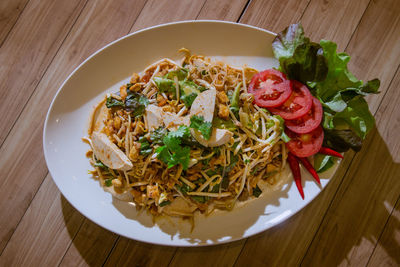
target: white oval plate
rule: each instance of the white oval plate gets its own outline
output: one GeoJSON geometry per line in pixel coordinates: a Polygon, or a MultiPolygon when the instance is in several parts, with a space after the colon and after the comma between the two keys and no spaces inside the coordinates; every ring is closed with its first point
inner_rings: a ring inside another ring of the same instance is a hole
{"type": "Polygon", "coordinates": [[[126,36],[102,48],[77,67],[60,88],[50,106],[45,123],[43,140],[45,158],[50,172],[60,191],[73,206],[92,221],[109,230],[125,237],[156,244],[179,246],[193,246],[223,243],[245,238],[265,230],[285,220],[301,209],[317,196],[326,185],[336,169],[337,165],[321,177],[322,187],[317,186],[308,173],[302,171],[304,190],[306,198],[302,200],[292,180],[291,171],[286,171],[282,174],[287,182],[281,190],[275,191],[265,189],[262,196],[244,205],[240,205],[230,212],[220,211],[208,217],[195,216],[195,229],[190,232],[190,223],[177,220],[161,219],[154,225],[150,216],[145,213],[138,214],[132,204],[114,199],[100,187],[99,182],[93,179],[88,173],[91,167],[85,155],[89,147],[80,140],[86,134],[88,117],[93,107],[103,97],[106,92],[115,91],[128,80],[132,72],[141,72],[148,64],[165,57],[179,59],[178,48],[185,47],[195,53],[222,59],[233,65],[240,66],[246,64],[259,70],[278,66],[278,62],[273,58],[271,43],[275,34],[259,28],[235,23],[216,21],[186,21],[152,27],[126,36]]]}

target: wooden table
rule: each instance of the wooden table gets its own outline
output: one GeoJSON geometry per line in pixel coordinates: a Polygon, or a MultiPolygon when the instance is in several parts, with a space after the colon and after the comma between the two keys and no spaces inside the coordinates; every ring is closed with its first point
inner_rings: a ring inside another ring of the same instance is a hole
{"type": "Polygon", "coordinates": [[[400,140],[399,136],[400,124],[400,0],[281,0],[277,1],[245,0],[170,0],[166,1],[148,0],[1,0],[0,5],[0,225],[0,266],[56,266],[100,265],[115,266],[125,265],[142,266],[293,266],[301,264],[305,266],[333,266],[337,265],[370,266],[400,266],[400,140]],[[379,95],[367,98],[377,126],[372,130],[359,153],[347,153],[340,169],[324,191],[309,205],[287,221],[262,233],[244,240],[218,246],[195,248],[180,248],[151,245],[123,238],[92,223],[71,206],[58,191],[47,170],[42,149],[42,131],[46,112],[55,93],[68,74],[91,54],[108,43],[131,32],[160,23],[192,19],[214,19],[236,21],[275,31],[283,30],[289,23],[300,21],[313,40],[324,38],[337,42],[338,48],[351,54],[350,70],[362,79],[380,78],[382,82],[379,95]]]}

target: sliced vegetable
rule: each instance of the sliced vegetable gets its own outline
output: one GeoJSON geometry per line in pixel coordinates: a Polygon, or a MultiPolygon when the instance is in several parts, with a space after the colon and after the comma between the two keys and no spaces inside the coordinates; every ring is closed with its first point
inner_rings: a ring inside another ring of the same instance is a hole
{"type": "Polygon", "coordinates": [[[319,100],[314,97],[313,98],[313,103],[311,108],[308,113],[301,117],[297,119],[293,120],[287,120],[285,123],[286,127],[292,131],[296,133],[302,134],[310,132],[317,128],[320,124],[322,120],[323,115],[323,111],[322,106],[319,100]]]}
{"type": "Polygon", "coordinates": [[[287,159],[291,170],[296,184],[298,190],[302,198],[304,199],[304,194],[301,181],[301,177],[299,163],[297,159],[292,153],[288,153],[288,157],[287,159]]]}
{"type": "Polygon", "coordinates": [[[221,129],[225,129],[230,131],[234,131],[238,128],[237,127],[233,122],[232,120],[226,120],[222,119],[217,116],[214,116],[213,119],[212,123],[212,127],[218,128],[221,129]]]}
{"type": "Polygon", "coordinates": [[[323,147],[321,147],[321,150],[320,148],[319,153],[326,155],[328,155],[341,158],[343,159],[343,155],[340,154],[340,153],[333,150],[329,148],[323,147]]]}
{"type": "Polygon", "coordinates": [[[286,133],[291,139],[286,145],[291,153],[298,157],[307,157],[311,156],[315,154],[319,151],[323,143],[324,133],[321,126],[309,133],[303,134],[297,134],[287,129],[285,131],[286,133]]]}
{"type": "Polygon", "coordinates": [[[180,99],[184,102],[186,107],[190,107],[192,104],[194,100],[202,91],[206,90],[205,88],[198,85],[192,81],[189,80],[179,81],[180,91],[180,99]]]}
{"type": "Polygon", "coordinates": [[[311,174],[318,184],[322,184],[320,182],[320,179],[316,171],[307,158],[298,158],[306,169],[311,174]]]}
{"type": "Polygon", "coordinates": [[[238,118],[239,106],[239,100],[240,92],[242,85],[242,84],[240,81],[235,88],[233,93],[231,97],[230,104],[230,109],[234,115],[238,118]]]}
{"type": "Polygon", "coordinates": [[[189,71],[185,68],[180,68],[180,69],[172,71],[170,71],[163,77],[169,79],[174,80],[174,77],[177,77],[179,81],[184,80],[186,79],[189,71]]]}
{"type": "Polygon", "coordinates": [[[283,104],[290,96],[292,92],[292,88],[291,83],[282,72],[274,69],[269,69],[260,72],[253,76],[248,88],[248,92],[254,94],[256,104],[261,107],[269,108],[273,107],[277,107],[283,104]]]}
{"type": "Polygon", "coordinates": [[[313,100],[312,101],[312,96],[310,92],[306,86],[301,83],[296,81],[292,81],[292,85],[293,89],[292,93],[287,101],[280,106],[275,108],[268,109],[274,114],[280,115],[283,119],[288,120],[293,120],[301,117],[308,113],[311,108],[313,100]]]}
{"type": "Polygon", "coordinates": [[[154,77],[153,79],[157,86],[160,92],[169,92],[174,94],[175,95],[176,93],[175,84],[173,80],[167,78],[159,77],[154,77]]]}

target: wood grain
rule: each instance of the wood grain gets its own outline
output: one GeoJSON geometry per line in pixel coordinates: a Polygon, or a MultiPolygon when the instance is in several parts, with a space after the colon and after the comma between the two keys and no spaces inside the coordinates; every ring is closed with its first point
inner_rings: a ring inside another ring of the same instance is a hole
{"type": "Polygon", "coordinates": [[[177,248],[173,247],[169,247],[163,246],[153,245],[128,239],[126,238],[120,237],[114,249],[110,255],[104,266],[133,266],[131,265],[140,266],[167,266],[174,254],[177,248]]]}
{"type": "Polygon", "coordinates": [[[1,145],[21,112],[24,106],[33,92],[68,32],[78,16],[86,1],[87,0],[73,0],[69,1],[57,0],[53,1],[49,0],[42,1],[38,0],[32,0],[28,4],[23,13],[5,41],[1,48],[0,59],[1,64],[0,81],[0,112],[2,115],[0,118],[0,143],[1,145]]]}
{"type": "MultiPolygon", "coordinates": [[[[328,186],[320,196],[297,216],[293,220],[289,220],[289,225],[282,230],[278,229],[276,233],[272,230],[265,233],[255,238],[250,237],[238,261],[239,265],[248,262],[260,263],[263,262],[268,262],[272,265],[276,264],[291,265],[298,265],[312,240],[307,238],[313,236],[324,216],[325,212],[335,195],[336,190],[339,186],[347,168],[352,161],[353,153],[347,153],[346,158],[338,172],[328,186]],[[257,255],[263,255],[257,258],[243,255],[251,255],[251,253],[257,253],[257,255]],[[262,254],[262,248],[273,253],[271,254],[262,254]],[[286,257],[289,253],[292,257],[286,257]],[[295,242],[296,246],[291,245],[295,242]]],[[[321,10],[321,1],[311,1],[305,13],[312,13],[311,9],[321,10]]],[[[371,66],[365,64],[357,67],[366,76],[373,77],[371,71],[371,66]]],[[[346,17],[345,13],[343,18],[337,20],[338,25],[335,26],[336,31],[341,31],[340,27],[344,28],[348,26],[343,21],[346,17]]],[[[313,21],[303,16],[303,21],[305,26],[313,24],[313,21]]],[[[375,48],[379,46],[379,40],[373,40],[371,39],[369,45],[375,44],[375,48]]],[[[327,33],[321,28],[317,30],[321,35],[327,33]]],[[[335,10],[331,8],[332,14],[340,13],[340,10],[335,10]]],[[[387,25],[383,23],[376,28],[383,28],[387,25]]],[[[357,11],[360,19],[363,12],[364,11],[357,11]]],[[[322,36],[313,35],[315,39],[320,39],[322,36]]],[[[384,36],[389,39],[392,38],[389,33],[384,36]]],[[[397,65],[385,66],[396,69],[397,65]]],[[[363,51],[357,50],[358,54],[363,54],[363,51]]],[[[358,26],[353,22],[354,29],[358,26]]],[[[344,46],[348,45],[339,40],[344,46]]],[[[368,55],[374,60],[375,56],[368,55]]],[[[370,16],[370,12],[366,13],[365,15],[370,16]]],[[[332,27],[328,23],[326,27],[332,27]]],[[[352,67],[355,61],[349,66],[352,67]]],[[[324,3],[329,5],[329,1],[324,3]]],[[[366,17],[364,21],[369,21],[366,17]]],[[[368,19],[374,19],[372,16],[368,19]]],[[[335,7],[340,8],[340,5],[335,7]]],[[[352,37],[349,34],[348,38],[352,37]]]]}
{"type": "Polygon", "coordinates": [[[261,0],[215,1],[207,0],[138,1],[119,0],[115,1],[78,0],[59,2],[31,0],[5,0],[0,2],[0,45],[1,73],[0,104],[10,100],[8,108],[0,107],[3,116],[0,120],[0,176],[0,266],[32,265],[37,266],[98,266],[104,263],[108,266],[130,265],[143,266],[295,266],[301,264],[323,266],[340,265],[399,266],[399,255],[400,207],[400,142],[395,134],[400,128],[399,92],[400,82],[400,2],[396,0],[347,1],[321,0],[287,0],[283,1],[261,0]],[[187,19],[222,19],[235,21],[240,17],[240,22],[258,26],[274,31],[280,31],[290,23],[301,20],[307,33],[314,41],[324,37],[338,43],[339,50],[345,49],[352,57],[348,68],[358,77],[363,79],[379,77],[382,81],[381,94],[368,98],[371,111],[376,113],[377,128],[373,130],[360,153],[347,153],[341,167],[323,193],[300,212],[285,222],[249,239],[218,246],[198,248],[175,248],[150,245],[120,237],[96,225],[83,217],[62,198],[47,172],[42,153],[41,137],[43,120],[49,104],[56,90],[69,73],[88,56],[103,45],[131,31],[162,23],[187,19]]]}
{"type": "MultiPolygon", "coordinates": [[[[82,266],[101,266],[105,261],[118,236],[115,234],[110,232],[95,224],[87,219],[85,219],[77,234],[74,236],[70,236],[72,240],[72,244],[66,251],[64,256],[59,266],[75,266],[73,267],[82,266]]],[[[66,224],[65,226],[61,225],[61,227],[65,227],[69,228],[70,226],[66,224]]],[[[66,202],[68,200],[62,199],[66,202]]]]}
{"type": "Polygon", "coordinates": [[[1,250],[3,249],[47,173],[47,170],[42,151],[42,127],[48,107],[55,93],[63,81],[76,66],[92,53],[104,45],[127,33],[133,23],[127,23],[127,19],[134,21],[145,1],[135,3],[127,0],[112,1],[91,1],[86,5],[84,10],[40,82],[10,134],[0,149],[0,175],[2,182],[0,186],[0,237],[1,250]],[[11,151],[18,151],[18,153],[11,153],[11,151]]]}
{"type": "Polygon", "coordinates": [[[399,64],[400,52],[400,19],[400,2],[391,0],[381,0],[377,1],[373,0],[368,7],[361,21],[352,37],[352,39],[346,50],[352,57],[350,64],[350,70],[358,77],[364,80],[378,77],[381,81],[380,94],[367,97],[370,110],[375,113],[386,92],[399,64]]]}
{"type": "Polygon", "coordinates": [[[389,97],[385,97],[376,115],[376,127],[361,151],[356,157],[347,174],[330,208],[303,261],[304,265],[323,264],[333,264],[365,266],[385,225],[400,194],[400,160],[398,156],[400,152],[400,140],[394,135],[388,135],[400,130],[400,123],[389,116],[383,116],[383,114],[399,114],[400,110],[398,103],[400,99],[400,72],[398,72],[389,89],[389,97]],[[397,147],[391,154],[388,147],[397,147]],[[346,236],[345,243],[342,236],[346,236]]]}
{"type": "Polygon", "coordinates": [[[346,47],[359,22],[367,7],[369,0],[349,1],[341,1],[311,0],[310,4],[304,13],[301,19],[305,32],[310,34],[308,36],[313,40],[318,41],[322,39],[331,40],[338,44],[338,51],[343,51],[346,47]]]}
{"type": "MultiPolygon", "coordinates": [[[[393,212],[390,217],[384,231],[377,244],[370,258],[367,266],[400,266],[400,253],[399,255],[400,247],[400,203],[399,198],[393,212]]],[[[387,209],[388,213],[392,207],[384,203],[384,204],[387,209]]]]}
{"type": "Polygon", "coordinates": [[[246,241],[247,240],[240,240],[230,243],[216,246],[204,247],[182,248],[178,249],[176,253],[170,263],[170,266],[192,266],[196,267],[207,266],[233,266],[235,263],[246,241]]]}
{"type": "Polygon", "coordinates": [[[131,31],[132,32],[148,27],[160,24],[182,20],[188,20],[196,18],[205,2],[205,0],[198,0],[194,1],[188,0],[175,0],[165,1],[149,0],[146,4],[136,21],[131,31]]]}
{"type": "Polygon", "coordinates": [[[71,236],[74,236],[78,230],[84,218],[81,214],[74,209],[66,200],[62,201],[60,192],[52,180],[52,178],[48,175],[36,195],[32,203],[27,210],[17,229],[8,243],[6,248],[0,258],[0,266],[55,266],[60,262],[71,242],[71,236]],[[63,226],[68,224],[68,228],[63,226]]]}
{"type": "Polygon", "coordinates": [[[264,28],[273,32],[278,32],[282,30],[290,24],[298,22],[305,10],[310,0],[296,0],[274,1],[270,0],[266,1],[262,0],[254,0],[250,2],[250,3],[240,22],[264,28]]]}
{"type": "Polygon", "coordinates": [[[24,8],[29,0],[16,0],[14,1],[1,1],[0,4],[0,48],[3,43],[12,28],[22,12],[24,8]]]}
{"type": "Polygon", "coordinates": [[[196,19],[213,19],[229,21],[237,21],[240,17],[241,14],[244,10],[248,1],[249,0],[240,0],[232,1],[228,0],[212,1],[206,1],[196,19]]]}

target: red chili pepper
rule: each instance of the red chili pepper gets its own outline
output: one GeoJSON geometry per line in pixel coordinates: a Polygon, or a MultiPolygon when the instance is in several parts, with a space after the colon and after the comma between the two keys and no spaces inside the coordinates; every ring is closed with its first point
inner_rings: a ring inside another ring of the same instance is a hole
{"type": "Polygon", "coordinates": [[[319,153],[327,155],[332,155],[330,156],[338,157],[343,159],[343,157],[340,153],[333,150],[329,148],[324,147],[320,147],[322,148],[319,151],[319,153]]]}
{"type": "Polygon", "coordinates": [[[304,194],[301,182],[301,177],[299,163],[297,159],[293,154],[289,153],[288,152],[288,157],[287,159],[290,167],[293,174],[294,179],[298,190],[302,198],[304,199],[304,194]]]}
{"type": "Polygon", "coordinates": [[[316,171],[309,161],[307,160],[309,159],[302,157],[304,158],[298,158],[302,163],[304,166],[308,171],[314,178],[317,182],[319,184],[321,184],[320,181],[319,177],[316,171]]]}

